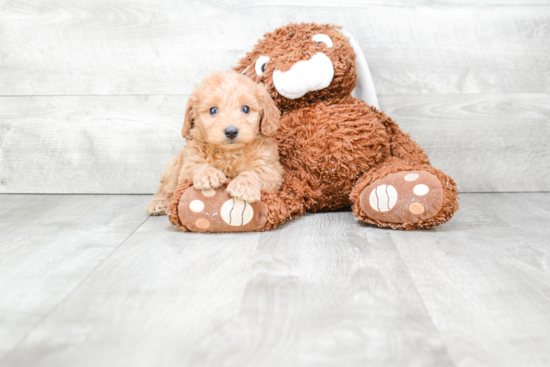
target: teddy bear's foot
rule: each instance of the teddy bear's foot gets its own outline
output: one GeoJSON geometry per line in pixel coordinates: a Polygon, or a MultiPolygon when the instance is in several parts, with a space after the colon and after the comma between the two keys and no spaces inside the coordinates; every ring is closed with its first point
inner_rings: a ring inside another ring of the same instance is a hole
{"type": "Polygon", "coordinates": [[[443,203],[443,186],[435,175],[425,171],[404,171],[391,174],[375,181],[363,190],[360,197],[361,208],[369,218],[391,223],[419,222],[433,217],[441,210],[443,203]]]}
{"type": "Polygon", "coordinates": [[[267,218],[267,207],[263,202],[259,201],[252,203],[247,203],[241,200],[231,197],[227,192],[225,187],[208,190],[198,190],[193,187],[189,187],[182,193],[177,202],[171,202],[170,207],[170,220],[184,230],[195,232],[247,232],[259,230],[265,227],[267,218]]]}

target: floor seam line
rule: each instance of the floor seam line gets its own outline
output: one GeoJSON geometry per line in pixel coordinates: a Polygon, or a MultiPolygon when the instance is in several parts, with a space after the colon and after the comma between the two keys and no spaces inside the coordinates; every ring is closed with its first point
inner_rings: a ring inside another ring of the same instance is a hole
{"type": "Polygon", "coordinates": [[[405,267],[408,275],[421,302],[423,308],[425,312],[428,316],[431,324],[442,342],[445,349],[446,354],[454,367],[457,367],[457,364],[450,352],[448,347],[447,342],[443,337],[439,329],[436,325],[432,316],[427,306],[426,305],[425,301],[420,292],[417,284],[411,273],[411,272],[407,263],[404,259],[400,249],[392,237],[392,241],[398,254],[400,259],[405,267]]]}

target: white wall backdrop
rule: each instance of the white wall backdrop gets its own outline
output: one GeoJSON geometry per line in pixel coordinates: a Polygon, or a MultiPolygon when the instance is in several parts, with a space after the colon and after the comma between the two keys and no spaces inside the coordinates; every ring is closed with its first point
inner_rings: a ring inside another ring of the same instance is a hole
{"type": "Polygon", "coordinates": [[[230,69],[264,33],[290,22],[323,22],[339,24],[354,33],[366,54],[379,95],[381,108],[391,116],[427,150],[433,164],[453,176],[462,192],[523,191],[550,191],[550,1],[501,0],[393,1],[372,0],[360,1],[219,0],[203,1],[106,0],[83,1],[69,0],[18,1],[0,1],[0,193],[155,193],[163,166],[184,145],[180,133],[185,102],[194,85],[212,71],[230,69]]]}

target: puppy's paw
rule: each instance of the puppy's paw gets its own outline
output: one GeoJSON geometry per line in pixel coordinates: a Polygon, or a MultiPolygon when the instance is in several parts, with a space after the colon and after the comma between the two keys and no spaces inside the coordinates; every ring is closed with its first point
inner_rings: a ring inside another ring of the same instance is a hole
{"type": "Polygon", "coordinates": [[[233,198],[240,199],[246,202],[251,203],[261,200],[261,190],[252,183],[246,179],[241,178],[237,177],[227,186],[227,191],[233,198]]]}
{"type": "Polygon", "coordinates": [[[154,216],[161,215],[165,215],[169,204],[169,199],[165,198],[154,198],[154,199],[150,201],[146,207],[146,209],[148,213],[154,216]]]}
{"type": "Polygon", "coordinates": [[[207,167],[195,173],[193,180],[193,185],[196,189],[200,190],[204,190],[215,189],[221,187],[225,182],[227,178],[221,171],[215,168],[211,167],[207,167]]]}

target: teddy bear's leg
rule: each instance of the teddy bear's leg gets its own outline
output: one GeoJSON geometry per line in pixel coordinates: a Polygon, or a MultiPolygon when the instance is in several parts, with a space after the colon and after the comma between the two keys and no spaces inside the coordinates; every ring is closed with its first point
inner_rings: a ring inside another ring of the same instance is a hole
{"type": "Polygon", "coordinates": [[[285,175],[281,189],[272,193],[263,193],[260,201],[249,203],[233,198],[227,193],[226,186],[213,190],[196,190],[191,183],[183,183],[179,185],[172,197],[168,210],[169,220],[183,231],[202,232],[239,232],[262,231],[272,229],[296,216],[302,215],[305,211],[304,186],[300,182],[289,175],[285,175]]]}
{"type": "Polygon", "coordinates": [[[398,229],[412,229],[429,228],[447,222],[458,209],[458,193],[455,182],[448,176],[439,170],[429,165],[411,163],[392,157],[380,165],[375,167],[359,179],[350,195],[354,215],[362,221],[382,227],[398,229]]]}

